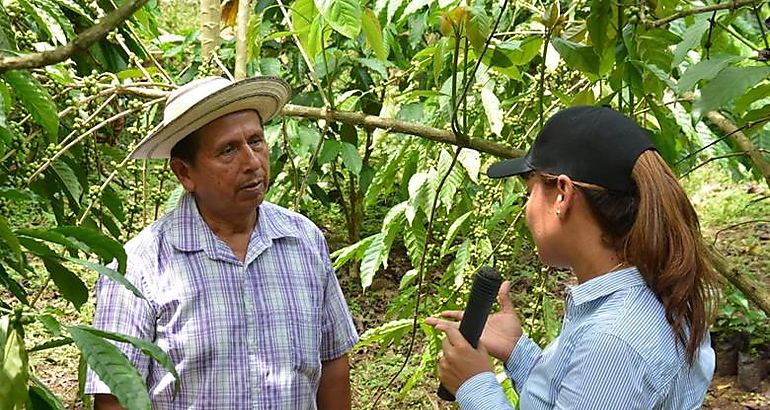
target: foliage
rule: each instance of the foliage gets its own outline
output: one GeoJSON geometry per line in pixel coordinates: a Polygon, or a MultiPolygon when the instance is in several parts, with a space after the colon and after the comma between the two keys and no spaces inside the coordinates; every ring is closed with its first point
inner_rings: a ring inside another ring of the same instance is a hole
{"type": "MultiPolygon", "coordinates": [[[[478,137],[525,149],[546,117],[559,108],[581,104],[612,104],[649,129],[661,153],[680,174],[718,157],[736,178],[763,178],[762,171],[732,137],[704,119],[711,110],[720,110],[743,131],[765,162],[770,144],[768,67],[760,52],[768,48],[765,28],[750,6],[707,14],[682,15],[663,26],[654,22],[675,14],[678,1],[660,0],[654,4],[604,1],[519,3],[507,1],[297,0],[289,2],[255,1],[248,27],[248,75],[279,75],[293,84],[295,104],[369,114],[451,130],[460,141],[478,137]]],[[[160,105],[169,88],[234,66],[236,42],[226,34],[214,61],[202,61],[195,28],[165,34],[155,23],[166,16],[153,1],[116,32],[64,63],[29,71],[7,71],[0,82],[0,292],[0,352],[4,352],[0,386],[23,386],[9,403],[62,408],[29,368],[23,328],[33,321],[45,320],[52,339],[76,344],[93,369],[118,375],[110,383],[123,403],[148,404],[128,364],[104,339],[121,339],[43,315],[39,297],[53,284],[59,296],[79,308],[90,294],[80,276],[83,269],[92,269],[140,293],[122,278],[126,259],[120,244],[156,218],[180,193],[164,163],[127,163],[126,152],[161,120],[160,105]]],[[[404,378],[403,395],[433,368],[438,339],[429,327],[414,326],[414,317],[462,306],[473,271],[490,264],[518,283],[529,296],[518,301],[532,336],[546,344],[558,331],[560,276],[534,266],[523,218],[523,185],[519,180],[491,181],[480,174],[495,158],[468,149],[456,150],[418,137],[352,126],[346,123],[286,117],[266,127],[273,169],[269,200],[323,218],[343,220],[347,243],[333,254],[336,269],[350,272],[366,291],[402,251],[407,262],[399,267],[400,289],[380,327],[367,330],[362,343],[397,348],[419,333],[420,360],[404,378]]],[[[0,8],[0,47],[6,54],[20,54],[65,43],[115,6],[107,0],[8,0],[0,8]]],[[[162,353],[153,352],[153,358],[168,365],[162,353]]]]}

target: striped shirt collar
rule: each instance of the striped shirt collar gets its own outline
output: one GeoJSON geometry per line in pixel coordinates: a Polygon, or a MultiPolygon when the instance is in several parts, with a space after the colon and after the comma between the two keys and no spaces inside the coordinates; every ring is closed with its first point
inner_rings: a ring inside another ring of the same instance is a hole
{"type": "MultiPolygon", "coordinates": [[[[205,222],[200,214],[194,198],[192,194],[187,193],[182,196],[176,210],[176,222],[170,226],[168,234],[172,245],[179,250],[190,252],[203,250],[212,258],[216,258],[223,244],[205,222]]],[[[257,209],[259,216],[250,242],[271,242],[275,239],[287,237],[300,238],[299,232],[292,228],[285,216],[278,211],[276,206],[268,202],[264,201],[257,209]]]]}
{"type": "Polygon", "coordinates": [[[581,284],[574,286],[568,288],[568,292],[572,299],[574,306],[578,306],[584,303],[592,301],[611,294],[621,290],[638,286],[646,286],[645,282],[637,268],[634,266],[607,273],[591,279],[581,284]]]}

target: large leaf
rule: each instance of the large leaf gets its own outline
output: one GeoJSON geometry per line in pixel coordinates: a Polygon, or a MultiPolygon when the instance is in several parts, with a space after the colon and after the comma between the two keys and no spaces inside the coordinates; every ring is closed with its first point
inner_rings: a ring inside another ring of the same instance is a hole
{"type": "Polygon", "coordinates": [[[138,298],[145,299],[142,293],[120,273],[108,267],[95,263],[77,258],[65,257],[65,259],[78,264],[82,266],[93,270],[124,286],[138,298]]]}
{"type": "Polygon", "coordinates": [[[482,7],[473,6],[468,9],[467,17],[465,23],[466,34],[471,45],[476,52],[480,54],[488,38],[491,31],[492,23],[490,18],[482,7]]]}
{"type": "Polygon", "coordinates": [[[28,391],[27,385],[29,374],[28,358],[23,339],[18,326],[10,322],[8,317],[6,316],[0,318],[0,333],[5,337],[0,337],[5,342],[1,347],[3,350],[3,355],[0,362],[0,395],[0,409],[4,410],[6,409],[11,410],[22,407],[26,403],[28,391]]]}
{"type": "Polygon", "coordinates": [[[95,230],[77,226],[59,226],[51,230],[52,231],[66,236],[71,239],[85,244],[88,248],[94,252],[106,263],[112,262],[114,259],[118,261],[118,271],[125,272],[127,258],[124,248],[120,243],[109,237],[95,230]]]}
{"type": "MultiPolygon", "coordinates": [[[[50,6],[47,1],[38,1],[19,0],[20,4],[24,7],[26,12],[36,21],[39,28],[49,33],[53,43],[63,45],[68,42],[68,32],[75,34],[66,17],[64,19],[69,27],[66,29],[62,26],[61,22],[56,18],[55,13],[50,6]]],[[[58,6],[54,5],[59,14],[62,14],[58,6]]]]}
{"type": "Polygon", "coordinates": [[[674,68],[680,64],[684,59],[689,51],[696,49],[699,45],[702,38],[709,26],[709,23],[704,19],[698,19],[695,23],[686,29],[682,36],[682,40],[676,47],[673,53],[673,59],[671,64],[671,68],[674,68]]]}
{"type": "Polygon", "coordinates": [[[387,60],[388,52],[386,45],[383,38],[383,33],[378,18],[371,9],[367,8],[363,12],[362,29],[367,42],[374,52],[376,57],[383,61],[387,60]]]}
{"type": "Polygon", "coordinates": [[[27,409],[30,410],[63,410],[66,408],[56,395],[43,383],[33,375],[30,375],[30,378],[33,383],[29,388],[29,399],[27,409]]]}
{"type": "Polygon", "coordinates": [[[177,390],[180,385],[180,381],[179,376],[173,363],[167,354],[158,346],[153,342],[122,334],[105,331],[85,326],[74,326],[67,328],[71,335],[73,329],[78,329],[79,331],[88,332],[96,336],[116,341],[130,344],[141,351],[145,355],[153,359],[161,365],[174,376],[177,390]]]}
{"type": "Polygon", "coordinates": [[[500,101],[497,96],[495,88],[495,81],[488,76],[486,67],[482,65],[476,74],[476,79],[481,85],[481,97],[482,105],[492,132],[497,136],[501,136],[503,128],[503,112],[500,106],[500,101]]]}
{"type": "Polygon", "coordinates": [[[753,66],[749,67],[728,67],[724,69],[711,81],[702,88],[701,97],[694,105],[693,110],[694,117],[700,117],[704,113],[724,106],[735,98],[742,95],[750,88],[755,86],[762,80],[767,78],[770,73],[770,67],[764,66],[753,66]]]}
{"type": "MultiPolygon", "coordinates": [[[[309,51],[309,42],[310,29],[313,22],[318,14],[318,12],[314,4],[313,0],[296,0],[291,7],[291,21],[295,31],[303,47],[306,51],[309,51]]],[[[315,54],[309,55],[309,58],[313,59],[315,54]]]]}
{"type": "Polygon", "coordinates": [[[334,30],[347,37],[353,39],[357,37],[361,30],[362,11],[358,0],[314,0],[315,5],[319,12],[334,30]]]}
{"type": "Polygon", "coordinates": [[[475,212],[471,210],[467,212],[458,218],[453,221],[448,230],[443,243],[441,247],[440,255],[442,256],[446,255],[454,241],[459,231],[463,228],[465,223],[475,212]]]}
{"type": "Polygon", "coordinates": [[[51,278],[61,293],[64,298],[71,302],[78,310],[88,300],[88,289],[80,278],[74,273],[52,258],[43,258],[44,264],[49,273],[51,278]]]}
{"type": "Polygon", "coordinates": [[[21,301],[25,305],[29,304],[27,298],[27,294],[25,290],[20,284],[10,277],[4,266],[0,263],[0,285],[2,285],[11,292],[12,295],[21,301]]]}
{"type": "Polygon", "coordinates": [[[387,258],[389,251],[389,247],[386,246],[386,234],[382,232],[373,236],[373,237],[369,245],[364,252],[360,267],[360,276],[362,288],[367,289],[371,284],[374,276],[380,267],[387,258]]]}
{"type": "Polygon", "coordinates": [[[21,266],[23,262],[21,247],[18,239],[16,235],[11,230],[4,216],[0,215],[0,237],[9,249],[14,253],[16,260],[16,266],[18,270],[21,270],[21,266]]]}
{"type": "Polygon", "coordinates": [[[596,55],[603,55],[605,45],[607,41],[609,25],[612,17],[612,0],[591,0],[590,12],[586,23],[591,41],[596,55]]]}
{"type": "Polygon", "coordinates": [[[65,189],[68,196],[75,206],[80,203],[80,197],[82,194],[82,187],[75,173],[65,161],[57,160],[51,164],[50,168],[58,180],[59,184],[65,189]]]}
{"type": "Polygon", "coordinates": [[[356,147],[352,144],[345,142],[341,142],[341,152],[340,152],[344,164],[347,169],[357,176],[361,172],[362,164],[362,159],[356,147]]]}
{"type": "Polygon", "coordinates": [[[2,78],[6,80],[11,87],[15,96],[24,106],[32,117],[45,131],[49,141],[55,141],[57,137],[59,124],[58,115],[58,111],[55,104],[45,88],[33,77],[27,71],[21,70],[14,70],[3,73],[2,78]]]}
{"type": "Polygon", "coordinates": [[[731,63],[741,60],[742,57],[724,54],[713,55],[710,59],[703,60],[687,69],[682,75],[677,84],[677,91],[681,93],[692,90],[699,80],[711,80],[721,71],[731,63]]]}
{"type": "Polygon", "coordinates": [[[593,48],[588,46],[584,46],[563,38],[556,37],[551,39],[551,43],[559,54],[566,62],[571,67],[577,69],[586,74],[599,74],[599,59],[593,48]]]}
{"type": "Polygon", "coordinates": [[[403,238],[407,253],[413,266],[419,266],[421,258],[422,258],[427,237],[427,231],[425,225],[426,222],[422,212],[419,212],[409,227],[405,229],[403,238]]]}
{"type": "Polygon", "coordinates": [[[110,389],[113,394],[124,408],[140,410],[151,410],[151,403],[147,388],[139,373],[121,351],[111,343],[93,333],[77,327],[72,327],[68,329],[73,340],[78,347],[89,366],[110,389]]]}

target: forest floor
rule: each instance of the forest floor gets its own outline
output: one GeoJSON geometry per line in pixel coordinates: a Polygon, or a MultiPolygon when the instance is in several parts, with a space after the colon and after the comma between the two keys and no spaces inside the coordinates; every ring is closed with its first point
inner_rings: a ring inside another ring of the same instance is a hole
{"type": "MultiPolygon", "coordinates": [[[[770,194],[770,189],[754,184],[736,183],[724,178],[714,178],[714,168],[707,168],[684,182],[700,215],[704,236],[714,242],[730,263],[753,275],[770,289],[770,200],[762,197],[770,194]],[[708,172],[708,184],[702,182],[706,179],[704,172],[708,172]]],[[[436,398],[435,392],[438,382],[435,375],[426,375],[420,378],[410,391],[402,394],[400,389],[422,356],[422,342],[418,338],[413,354],[403,373],[389,386],[389,381],[402,365],[405,357],[407,343],[382,351],[369,347],[357,349],[351,356],[351,372],[354,409],[372,409],[373,401],[380,390],[384,391],[376,409],[441,409],[454,407],[436,398]]],[[[372,287],[363,293],[355,281],[343,277],[341,281],[357,326],[360,332],[386,322],[388,306],[398,295],[400,274],[409,269],[405,257],[396,257],[390,262],[388,270],[377,275],[372,287]]],[[[87,407],[78,399],[78,353],[72,345],[30,354],[30,362],[36,375],[64,400],[68,408],[81,409],[87,407]]],[[[755,392],[746,392],[739,388],[736,376],[719,376],[714,378],[702,408],[717,410],[770,410],[770,380],[767,376],[755,392]]],[[[50,312],[60,318],[63,324],[89,323],[93,313],[93,298],[78,312],[66,304],[50,289],[40,298],[50,312]]],[[[26,338],[27,346],[34,346],[50,338],[39,324],[28,327],[26,338]]],[[[95,276],[85,278],[88,286],[93,289],[95,276]]]]}

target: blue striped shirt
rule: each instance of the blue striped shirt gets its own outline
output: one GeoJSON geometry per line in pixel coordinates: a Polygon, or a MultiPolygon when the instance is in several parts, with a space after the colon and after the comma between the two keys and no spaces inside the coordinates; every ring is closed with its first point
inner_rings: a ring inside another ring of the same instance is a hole
{"type": "MultiPolygon", "coordinates": [[[[687,364],[683,346],[677,346],[675,335],[666,320],[663,305],[647,286],[637,269],[632,267],[602,275],[568,290],[565,316],[560,335],[543,350],[526,336],[521,337],[504,367],[519,394],[521,409],[691,409],[700,407],[712,378],[715,360],[708,336],[704,338],[692,367],[687,364]]],[[[512,408],[491,371],[474,376],[461,385],[456,394],[461,409],[471,410],[512,408]]]]}

